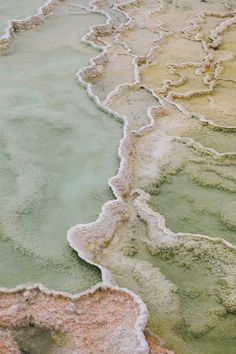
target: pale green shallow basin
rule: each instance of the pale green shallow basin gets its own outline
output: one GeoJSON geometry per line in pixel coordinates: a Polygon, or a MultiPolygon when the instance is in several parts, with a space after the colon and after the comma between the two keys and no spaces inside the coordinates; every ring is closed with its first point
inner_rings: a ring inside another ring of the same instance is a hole
{"type": "Polygon", "coordinates": [[[40,282],[51,288],[72,291],[83,290],[100,281],[100,272],[79,259],[67,245],[66,236],[67,229],[78,223],[87,223],[96,219],[104,202],[113,198],[107,184],[108,178],[116,173],[119,164],[117,153],[122,127],[114,118],[99,110],[89,98],[84,88],[79,85],[75,78],[77,71],[88,64],[88,59],[96,55],[96,51],[81,43],[82,36],[88,32],[89,26],[104,22],[103,16],[88,14],[64,2],[58,6],[55,15],[48,18],[44,24],[32,30],[16,34],[9,50],[1,53],[0,60],[1,93],[0,102],[0,161],[1,165],[0,178],[0,245],[1,270],[0,275],[0,286],[12,287],[27,282],[40,282]]]}
{"type": "Polygon", "coordinates": [[[16,19],[23,19],[31,15],[33,15],[37,13],[39,8],[44,4],[45,4],[47,0],[32,0],[34,1],[28,0],[10,0],[4,1],[6,0],[0,0],[0,38],[3,33],[6,27],[9,20],[16,19]]]}

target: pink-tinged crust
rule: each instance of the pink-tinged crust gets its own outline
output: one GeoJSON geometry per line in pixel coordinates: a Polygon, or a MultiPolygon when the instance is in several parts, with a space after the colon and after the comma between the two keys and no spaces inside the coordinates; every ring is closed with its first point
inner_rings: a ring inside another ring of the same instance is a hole
{"type": "Polygon", "coordinates": [[[163,348],[161,346],[161,340],[156,336],[146,332],[145,335],[146,339],[148,343],[149,349],[149,354],[174,354],[174,352],[163,348]]]}
{"type": "Polygon", "coordinates": [[[137,300],[130,292],[113,287],[100,286],[92,290],[81,295],[73,296],[63,293],[50,292],[38,286],[33,286],[26,288],[19,288],[11,291],[3,290],[0,293],[0,327],[10,329],[20,328],[28,326],[34,326],[42,329],[59,331],[65,335],[68,341],[68,351],[72,350],[74,354],[105,353],[113,354],[148,353],[148,347],[142,332],[143,328],[139,325],[140,319],[143,315],[142,303],[137,300]]]}
{"type": "Polygon", "coordinates": [[[19,354],[21,353],[15,341],[12,339],[9,331],[4,331],[0,330],[0,354],[19,354]]]}

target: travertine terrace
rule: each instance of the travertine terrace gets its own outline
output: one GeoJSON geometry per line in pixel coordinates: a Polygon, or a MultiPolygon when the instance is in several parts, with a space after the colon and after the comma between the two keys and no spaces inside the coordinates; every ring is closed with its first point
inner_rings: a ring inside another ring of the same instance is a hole
{"type": "MultiPolygon", "coordinates": [[[[97,107],[123,123],[123,134],[119,148],[120,166],[117,175],[108,179],[115,198],[104,205],[97,220],[87,224],[79,224],[70,228],[67,235],[68,242],[81,258],[100,269],[105,287],[85,295],[78,295],[78,304],[83,308],[83,299],[89,302],[105,321],[101,336],[96,339],[96,347],[91,347],[93,353],[117,353],[117,346],[121,353],[165,353],[159,344],[178,354],[223,354],[235,354],[236,326],[236,233],[235,213],[236,207],[236,158],[235,134],[236,130],[235,95],[236,1],[191,0],[136,0],[132,1],[96,0],[86,7],[84,3],[77,7],[82,11],[100,13],[107,17],[103,25],[92,26],[83,39],[85,43],[99,50],[99,54],[90,60],[89,65],[77,72],[77,78],[97,107]],[[111,322],[116,329],[123,317],[120,311],[125,311],[127,322],[121,330],[125,337],[116,336],[112,343],[105,328],[111,322]],[[160,343],[155,336],[144,339],[143,331],[147,318],[144,302],[149,310],[148,330],[161,338],[160,343]],[[117,294],[128,301],[119,301],[117,294]],[[129,292],[112,286],[128,288],[129,292]],[[116,300],[124,306],[120,310],[116,300]],[[95,297],[102,296],[102,300],[95,297]]],[[[54,306],[67,302],[69,320],[81,322],[74,312],[75,303],[69,295],[56,295],[33,288],[29,290],[2,290],[3,306],[11,306],[11,301],[21,301],[25,293],[32,293],[33,303],[39,298],[50,306],[57,319],[61,312],[54,312],[54,306]]],[[[59,318],[60,326],[54,329],[68,333],[71,341],[81,340],[83,329],[76,326],[76,337],[74,330],[66,329],[59,318]]],[[[30,300],[26,307],[35,320],[34,325],[47,327],[44,316],[37,323],[37,306],[30,306],[30,300]]],[[[83,353],[93,345],[94,331],[98,328],[92,327],[85,344],[83,353]]],[[[7,313],[9,327],[13,326],[12,316],[7,313]]],[[[86,324],[94,322],[90,316],[86,324]]]]}
{"type": "MultiPolygon", "coordinates": [[[[0,308],[1,312],[0,325],[3,328],[23,328],[29,326],[49,330],[54,330],[65,335],[65,337],[60,346],[63,353],[100,353],[104,352],[109,353],[147,353],[147,345],[144,340],[142,332],[144,324],[141,317],[145,316],[145,308],[139,300],[134,301],[133,295],[127,291],[123,291],[115,288],[107,287],[98,287],[91,291],[77,296],[71,296],[61,293],[55,293],[49,292],[37,286],[15,289],[8,293],[1,292],[0,297],[0,308]]],[[[17,352],[15,348],[15,343],[11,343],[9,337],[9,333],[2,334],[3,342],[11,348],[13,353],[17,352]]]]}
{"type": "MultiPolygon", "coordinates": [[[[68,241],[78,252],[80,256],[102,267],[104,279],[114,279],[118,285],[130,288],[141,296],[148,306],[150,317],[148,328],[163,337],[167,344],[178,353],[221,353],[223,349],[233,354],[235,331],[229,331],[229,322],[233,328],[235,321],[235,246],[235,133],[236,125],[234,105],[235,86],[234,77],[234,59],[235,3],[226,1],[149,1],[115,4],[119,9],[125,13],[129,20],[117,28],[112,27],[109,20],[106,25],[94,27],[84,40],[102,48],[102,53],[91,61],[90,66],[79,72],[78,77],[98,106],[114,114],[124,122],[124,136],[119,149],[121,163],[118,175],[109,181],[118,200],[105,204],[98,220],[93,224],[75,226],[68,233],[68,241]]],[[[104,9],[105,5],[97,1],[94,5],[95,10],[104,9]]]]}

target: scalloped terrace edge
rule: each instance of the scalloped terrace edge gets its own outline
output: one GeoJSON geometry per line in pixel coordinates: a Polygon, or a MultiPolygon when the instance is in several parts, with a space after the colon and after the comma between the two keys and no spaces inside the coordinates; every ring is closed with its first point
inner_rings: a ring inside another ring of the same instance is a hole
{"type": "MultiPolygon", "coordinates": [[[[121,289],[118,287],[98,284],[87,291],[73,295],[67,293],[50,290],[45,287],[41,284],[33,284],[26,286],[19,286],[13,289],[0,288],[0,307],[2,314],[0,317],[0,325],[3,328],[19,328],[29,326],[50,330],[56,330],[66,335],[69,342],[69,348],[74,349],[73,353],[85,353],[89,352],[89,343],[93,349],[100,337],[96,335],[97,331],[106,331],[104,345],[109,345],[108,337],[114,337],[110,344],[110,353],[117,354],[111,348],[120,349],[119,353],[131,353],[126,350],[133,350],[133,353],[142,354],[149,353],[148,346],[143,333],[146,324],[147,310],[145,305],[139,297],[127,289],[121,289]],[[121,324],[125,323],[125,331],[122,335],[126,342],[130,340],[132,348],[127,349],[120,347],[119,330],[116,326],[121,324]],[[94,333],[94,336],[91,335],[91,329],[86,330],[86,324],[91,321],[94,333]],[[108,311],[106,317],[101,309],[101,302],[108,311]],[[118,310],[119,314],[117,320],[115,310],[118,310]],[[128,310],[133,321],[129,321],[128,310]],[[109,315],[113,312],[113,316],[109,315]],[[85,310],[83,307],[84,302],[85,310]]],[[[103,344],[103,341],[100,345],[100,351],[103,344]]]]}
{"type": "Polygon", "coordinates": [[[65,1],[63,0],[47,0],[46,3],[39,8],[36,14],[31,15],[21,20],[12,19],[7,22],[6,28],[4,32],[0,37],[0,50],[5,49],[9,46],[13,38],[14,33],[18,31],[27,30],[28,30],[43,23],[46,17],[54,14],[56,6],[62,1],[65,1]]]}
{"type": "MultiPolygon", "coordinates": [[[[148,194],[140,190],[133,191],[132,188],[131,174],[133,158],[132,153],[134,141],[137,137],[148,134],[151,130],[156,130],[151,112],[151,109],[156,107],[150,107],[149,114],[150,124],[142,127],[137,132],[130,132],[128,128],[128,122],[126,117],[110,109],[105,105],[112,97],[117,92],[125,86],[131,86],[140,85],[152,94],[164,108],[165,102],[169,102],[169,98],[165,99],[158,96],[155,92],[144,85],[141,80],[137,63],[141,60],[149,58],[157,47],[154,45],[145,57],[133,56],[134,74],[135,81],[132,84],[128,83],[117,85],[113,91],[109,93],[107,98],[103,103],[92,91],[92,84],[86,81],[87,78],[93,78],[101,72],[100,65],[106,63],[107,59],[107,53],[108,43],[103,42],[104,46],[100,46],[95,43],[96,35],[105,32],[121,31],[123,27],[128,29],[132,20],[122,9],[127,5],[139,5],[143,0],[131,0],[115,6],[118,9],[123,12],[128,19],[128,22],[117,27],[113,27],[111,17],[106,13],[107,20],[105,24],[92,26],[89,33],[83,37],[82,41],[101,51],[97,56],[91,59],[89,65],[78,72],[77,76],[78,80],[86,89],[90,97],[95,103],[101,109],[124,123],[123,137],[120,142],[119,150],[120,166],[117,175],[109,179],[108,183],[117,199],[105,203],[97,220],[91,223],[85,224],[78,224],[68,230],[67,237],[68,242],[73,249],[78,253],[79,257],[83,259],[87,262],[100,268],[104,283],[109,284],[114,284],[114,281],[109,270],[93,261],[97,254],[110,243],[115,232],[124,221],[128,219],[128,209],[125,201],[129,195],[135,192],[141,197],[137,199],[139,210],[145,212],[149,211],[150,220],[146,223],[152,222],[155,215],[157,228],[166,235],[168,240],[173,239],[179,235],[187,235],[206,239],[216,243],[220,243],[227,247],[236,251],[236,246],[221,238],[213,238],[206,235],[181,233],[175,233],[165,227],[165,218],[158,213],[153,211],[147,206],[146,202],[149,197],[148,194]],[[96,245],[87,242],[90,240],[96,240],[96,245]]],[[[200,151],[202,150],[206,153],[218,159],[226,157],[235,159],[236,155],[234,152],[230,153],[220,153],[213,149],[205,147],[191,138],[172,137],[173,140],[178,140],[200,151]]],[[[218,26],[215,32],[212,31],[212,36],[218,45],[221,43],[221,34],[236,22],[235,10],[222,14],[222,18],[230,13],[234,18],[224,21],[224,25],[218,26]]],[[[199,116],[195,113],[196,117],[202,123],[223,130],[236,129],[236,127],[221,126],[212,122],[201,115],[199,116]]],[[[100,2],[95,0],[90,3],[91,9],[85,8],[89,11],[104,14],[96,5],[100,2]]],[[[203,66],[204,68],[212,59],[212,54],[210,48],[205,48],[207,53],[203,66]]],[[[184,114],[192,114],[180,105],[174,104],[184,114]]],[[[159,6],[154,12],[159,11],[163,5],[163,1],[159,0],[159,6]]],[[[191,22],[193,27],[195,26],[194,19],[191,22]]],[[[162,31],[162,38],[166,35],[162,31]]],[[[208,16],[215,13],[206,13],[208,16]]]]}
{"type": "MultiPolygon", "coordinates": [[[[110,271],[104,267],[94,262],[98,253],[110,243],[116,231],[123,222],[128,219],[128,208],[125,202],[129,195],[136,193],[138,195],[134,203],[137,214],[140,218],[146,222],[149,228],[150,236],[156,237],[157,229],[160,232],[162,244],[176,243],[176,237],[181,236],[185,236],[207,240],[211,242],[236,251],[236,246],[221,238],[213,238],[206,235],[183,233],[174,233],[166,227],[165,218],[157,212],[155,212],[148,206],[147,202],[150,196],[141,190],[132,190],[131,174],[133,159],[132,154],[134,139],[140,136],[145,135],[155,129],[153,115],[153,107],[149,107],[148,115],[151,123],[142,127],[138,131],[132,132],[129,131],[127,118],[121,115],[117,112],[111,110],[106,105],[115,93],[119,92],[124,86],[131,86],[140,85],[158,99],[161,106],[164,107],[166,102],[170,102],[169,97],[165,98],[159,97],[157,93],[147,87],[141,82],[140,73],[138,67],[139,60],[144,60],[150,57],[152,53],[157,47],[154,43],[148,54],[144,57],[133,56],[134,76],[134,82],[117,85],[113,91],[109,93],[104,102],[101,102],[99,98],[92,92],[92,86],[88,79],[95,77],[101,73],[101,66],[107,61],[109,44],[103,41],[104,46],[97,45],[96,40],[96,36],[103,33],[116,31],[120,31],[124,28],[128,29],[132,20],[125,12],[121,10],[125,5],[130,4],[137,5],[141,3],[141,0],[135,0],[120,4],[115,6],[127,16],[128,22],[117,27],[112,26],[112,22],[110,16],[105,13],[107,19],[106,24],[92,26],[89,33],[83,39],[84,42],[101,51],[98,55],[90,60],[89,66],[80,70],[77,75],[79,81],[86,89],[90,97],[98,107],[124,123],[123,137],[120,142],[119,150],[120,166],[119,170],[116,176],[109,179],[108,183],[112,190],[117,200],[107,202],[103,205],[101,213],[96,221],[88,224],[80,224],[75,226],[68,230],[67,239],[70,245],[78,254],[83,259],[89,263],[94,265],[101,269],[103,282],[107,284],[114,283],[110,271]]],[[[179,140],[196,149],[201,150],[217,159],[226,158],[224,157],[235,159],[236,155],[234,152],[226,153],[220,153],[214,149],[206,148],[199,143],[195,142],[192,138],[187,138],[173,137],[173,140],[179,140]]],[[[194,116],[202,124],[206,124],[212,127],[212,129],[229,130],[235,130],[236,127],[228,126],[221,126],[215,123],[203,116],[196,113],[189,112],[182,106],[174,103],[177,109],[184,114],[194,116]]],[[[224,25],[219,26],[216,31],[211,33],[214,44],[214,48],[221,43],[221,34],[234,24],[236,19],[234,11],[230,12],[232,19],[224,21],[224,25]]],[[[206,55],[204,65],[205,67],[212,59],[212,49],[205,47],[206,55]]],[[[103,13],[94,3],[100,3],[95,1],[90,4],[93,11],[103,13]]],[[[159,10],[164,2],[163,1],[159,0],[159,10]]],[[[195,24],[193,18],[191,22],[194,28],[195,24]]],[[[161,38],[166,35],[163,31],[161,38]]],[[[219,70],[217,66],[216,71],[216,76],[219,70]]],[[[229,12],[223,15],[224,18],[229,12]]]]}
{"type": "MultiPolygon", "coordinates": [[[[132,348],[136,354],[145,354],[149,353],[149,347],[144,335],[144,330],[147,322],[148,314],[146,306],[143,302],[140,297],[127,289],[120,288],[112,285],[113,282],[109,272],[105,268],[94,263],[87,257],[86,252],[78,252],[80,257],[89,263],[97,266],[101,270],[102,274],[103,283],[97,285],[84,292],[74,295],[69,294],[64,292],[60,292],[48,289],[41,284],[22,285],[11,289],[2,287],[0,289],[0,297],[3,295],[15,294],[18,298],[23,293],[29,294],[35,291],[45,296],[45,302],[49,296],[61,297],[60,296],[73,301],[78,300],[85,296],[89,297],[97,291],[102,291],[106,288],[121,294],[130,296],[138,309],[138,314],[135,323],[135,329],[138,346],[137,348],[132,348]]],[[[10,20],[4,33],[0,38],[0,50],[8,48],[13,38],[14,32],[24,30],[28,30],[43,23],[45,18],[46,17],[54,14],[56,6],[63,0],[48,0],[44,5],[39,8],[37,14],[29,16],[22,20],[10,20]]],[[[115,221],[113,225],[113,232],[114,232],[121,214],[125,214],[126,210],[124,202],[119,201],[111,201],[104,204],[103,211],[114,207],[120,209],[114,213],[115,221]]],[[[15,344],[11,339],[7,333],[3,332],[0,337],[0,341],[4,348],[4,344],[9,345],[8,349],[17,351],[15,344]]],[[[12,325],[14,328],[14,319],[17,314],[17,308],[12,308],[13,313],[12,314],[12,325]]],[[[107,16],[107,22],[111,22],[109,15],[102,11],[97,11],[93,8],[94,12],[107,16]]],[[[47,328],[47,323],[42,321],[40,328],[47,328]]],[[[118,185],[116,194],[115,190],[115,186],[112,188],[116,196],[118,195],[118,185]]],[[[121,348],[121,353],[126,353],[125,348],[121,348]]],[[[123,160],[123,165],[127,163],[125,157],[123,160]]],[[[101,212],[100,222],[102,222],[102,214],[106,214],[101,212]]],[[[3,306],[0,305],[1,311],[5,304],[3,300],[3,306]]],[[[93,31],[94,26],[92,26],[89,32],[93,31]]],[[[96,227],[99,219],[94,223],[96,227]]],[[[123,170],[126,171],[126,166],[123,166],[123,170]]],[[[55,329],[57,328],[57,324],[55,321],[55,329]]],[[[157,348],[154,344],[154,350],[157,348]]],[[[1,315],[0,317],[0,325],[1,323],[1,315]]],[[[110,184],[112,179],[111,178],[109,182],[110,184]]],[[[41,306],[45,305],[42,302],[41,306]]],[[[59,322],[63,320],[63,317],[59,322]]]]}
{"type": "MultiPolygon", "coordinates": [[[[92,26],[88,35],[83,38],[84,42],[102,51],[99,55],[90,60],[90,66],[80,70],[77,76],[80,83],[85,86],[89,95],[100,108],[120,120],[124,121],[124,135],[120,142],[119,151],[120,163],[120,167],[117,175],[109,179],[109,184],[112,189],[116,199],[105,203],[97,220],[91,223],[77,225],[68,230],[67,239],[71,247],[76,250],[79,256],[87,262],[96,266],[101,270],[103,282],[110,289],[114,288],[111,284],[114,284],[111,274],[107,269],[93,262],[94,255],[111,240],[116,230],[128,217],[128,210],[124,199],[130,194],[131,188],[131,173],[132,157],[133,137],[136,135],[131,135],[128,129],[128,124],[126,118],[104,106],[97,97],[92,92],[91,85],[83,79],[83,75],[88,73],[91,75],[94,69],[97,72],[99,63],[106,61],[106,49],[97,45],[91,38],[96,38],[96,33],[101,29],[114,29],[110,16],[91,3],[91,7],[94,12],[100,13],[106,16],[107,20],[105,25],[96,26],[92,26]],[[88,242],[91,237],[96,238],[97,244],[88,246],[88,242]]],[[[143,331],[147,321],[147,313],[146,306],[138,296],[126,289],[116,288],[122,292],[128,292],[139,305],[139,315],[136,321],[135,327],[140,345],[140,349],[136,353],[148,353],[147,343],[144,337],[143,331]]],[[[54,7],[43,15],[39,15],[39,18],[35,23],[33,19],[28,25],[27,21],[35,16],[27,18],[25,24],[20,21],[22,25],[10,28],[5,43],[10,41],[15,30],[30,28],[42,22],[42,17],[52,14],[54,7]]],[[[165,228],[165,222],[163,217],[149,209],[152,215],[148,215],[149,222],[155,218],[159,227],[169,236],[174,236],[175,234],[165,228]]],[[[146,200],[139,199],[140,215],[147,210],[146,200]]],[[[136,78],[135,84],[140,84],[138,69],[136,64],[137,56],[134,59],[134,74],[136,78]]],[[[113,6],[118,9],[127,4],[139,4],[140,0],[136,0],[113,6]]],[[[19,287],[11,290],[7,289],[0,290],[5,293],[20,291],[25,287],[19,287]]],[[[46,290],[42,285],[38,285],[41,291],[56,295],[57,292],[46,290]]],[[[50,0],[46,3],[54,6],[59,2],[56,0],[50,0]]],[[[224,240],[219,240],[224,242],[227,247],[236,248],[224,240]]],[[[198,236],[209,239],[215,242],[219,241],[203,235],[198,236]]],[[[77,295],[90,294],[92,290],[90,289],[84,293],[77,295]]],[[[145,127],[142,127],[141,135],[146,133],[145,127]]],[[[152,124],[148,124],[148,130],[153,129],[152,124]]],[[[70,299],[71,295],[63,293],[62,294],[70,299]]],[[[142,190],[138,194],[142,195],[142,190]]],[[[130,17],[127,24],[131,21],[130,17]]],[[[123,11],[127,18],[127,14],[123,11]]],[[[216,34],[219,36],[221,32],[216,34]]],[[[116,89],[120,89],[117,85],[116,89]]]]}

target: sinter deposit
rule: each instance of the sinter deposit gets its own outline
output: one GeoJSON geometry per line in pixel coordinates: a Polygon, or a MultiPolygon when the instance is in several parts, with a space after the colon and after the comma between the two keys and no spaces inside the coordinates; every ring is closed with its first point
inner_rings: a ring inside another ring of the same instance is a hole
{"type": "MultiPolygon", "coordinates": [[[[89,5],[87,0],[48,1],[49,11],[42,8],[32,23],[30,19],[7,28],[2,38],[1,73],[4,78],[4,92],[1,98],[1,151],[5,172],[1,176],[1,240],[9,255],[21,251],[22,259],[35,255],[47,263],[47,273],[58,263],[73,284],[76,271],[80,275],[75,288],[65,286],[59,275],[57,285],[41,276],[34,280],[34,270],[28,280],[44,282],[48,287],[65,291],[81,291],[99,281],[99,267],[104,285],[84,294],[68,295],[45,290],[42,286],[2,290],[0,319],[2,346],[11,345],[17,354],[18,343],[29,331],[17,336],[15,332],[29,326],[52,332],[64,349],[81,353],[117,353],[236,354],[236,157],[236,0],[94,0],[89,5]],[[67,236],[69,244],[79,255],[77,265],[63,243],[63,232],[70,227],[67,236]],[[114,158],[122,123],[124,128],[118,151],[120,163],[117,175],[113,177],[116,165],[114,158]],[[103,181],[109,178],[113,199],[103,181]],[[45,302],[51,312],[37,311],[45,302]],[[76,74],[80,87],[70,79],[76,74]],[[91,164],[91,170],[82,175],[87,164],[91,164]],[[98,218],[98,209],[106,201],[98,218]],[[146,340],[143,332],[147,320],[146,340]],[[20,29],[29,31],[17,34],[20,29]],[[148,319],[145,304],[149,312],[148,319]]],[[[19,284],[15,279],[10,282],[2,281],[3,286],[13,287],[19,284]]],[[[20,19],[28,15],[22,11],[20,19]]]]}

